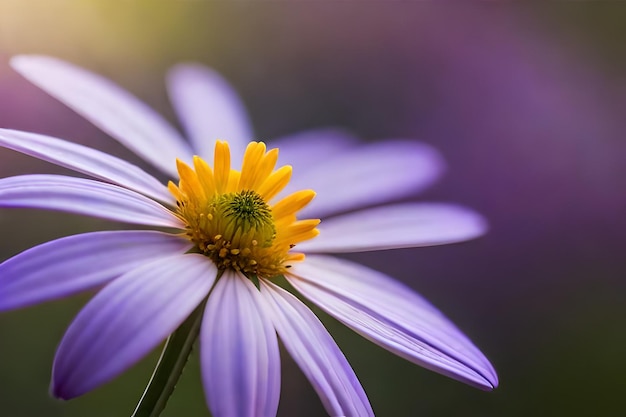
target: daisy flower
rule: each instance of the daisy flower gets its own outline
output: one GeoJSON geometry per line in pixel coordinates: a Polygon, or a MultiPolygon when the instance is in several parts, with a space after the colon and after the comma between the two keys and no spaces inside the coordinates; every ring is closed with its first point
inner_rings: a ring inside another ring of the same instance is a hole
{"type": "MultiPolygon", "coordinates": [[[[425,299],[383,273],[329,254],[446,244],[473,238],[485,232],[485,220],[470,210],[452,204],[408,203],[379,206],[432,184],[443,168],[441,158],[431,147],[407,141],[391,141],[359,147],[350,135],[337,130],[317,130],[278,140],[270,151],[263,142],[249,142],[253,135],[242,104],[227,83],[211,70],[195,65],[176,66],[168,75],[168,91],[190,141],[142,102],[106,79],[57,59],[43,56],[18,56],[10,62],[17,71],[125,145],[172,181],[165,184],[136,166],[95,149],[40,134],[0,129],[0,145],[71,169],[94,179],[54,175],[25,175],[0,179],[0,206],[59,210],[144,226],[142,230],[93,232],[66,237],[36,246],[0,264],[0,311],[20,308],[95,288],[103,287],[74,319],[59,345],[53,364],[51,392],[63,400],[79,396],[115,378],[169,337],[165,349],[178,361],[180,370],[197,336],[203,383],[209,410],[216,416],[274,416],[278,409],[280,385],[279,339],[311,383],[331,416],[366,416],[374,414],[365,393],[348,362],[318,318],[293,292],[298,294],[366,338],[409,361],[484,390],[497,386],[497,375],[488,360],[459,329],[425,299]]],[[[158,367],[152,379],[161,378],[158,367]]]]}

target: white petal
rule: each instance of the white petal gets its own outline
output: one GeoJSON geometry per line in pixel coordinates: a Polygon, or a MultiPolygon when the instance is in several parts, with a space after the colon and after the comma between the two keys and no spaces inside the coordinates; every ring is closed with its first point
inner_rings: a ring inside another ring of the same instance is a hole
{"type": "Polygon", "coordinates": [[[486,221],[478,214],[468,209],[455,205],[431,203],[420,203],[416,204],[401,204],[369,209],[325,219],[318,227],[320,234],[314,239],[298,244],[298,251],[335,253],[340,252],[357,252],[410,247],[431,246],[463,241],[477,237],[485,233],[487,226],[486,221]]]}
{"type": "Polygon", "coordinates": [[[305,296],[331,315],[368,339],[412,362],[482,389],[490,390],[497,386],[497,375],[489,362],[464,334],[427,301],[405,286],[381,273],[350,262],[329,257],[309,255],[305,262],[292,266],[288,281],[305,296]]]}
{"type": "Polygon", "coordinates": [[[131,189],[154,198],[172,204],[176,202],[165,186],[152,176],[136,166],[118,158],[91,148],[48,136],[12,130],[0,129],[0,146],[8,148],[88,175],[106,181],[131,189]]]}
{"type": "Polygon", "coordinates": [[[106,231],[75,235],[59,239],[36,246],[11,258],[0,264],[0,311],[14,309],[65,296],[106,283],[124,273],[152,260],[179,253],[184,253],[191,248],[190,242],[178,236],[154,231],[106,231]]]}
{"type": "Polygon", "coordinates": [[[174,214],[158,203],[138,193],[114,185],[86,179],[55,175],[24,175],[0,179],[0,207],[24,207],[64,211],[129,223],[163,227],[184,228],[182,222],[174,214]]]}
{"type": "Polygon", "coordinates": [[[200,335],[200,350],[203,381],[209,407],[214,417],[260,417],[275,416],[278,407],[280,384],[280,360],[276,333],[263,307],[258,290],[248,279],[232,271],[226,271],[217,283],[208,300],[200,335]]]}
{"type": "Polygon", "coordinates": [[[301,217],[319,218],[333,213],[379,203],[420,191],[434,182],[441,174],[444,166],[442,158],[437,151],[428,145],[407,141],[386,141],[365,146],[346,152],[341,152],[337,155],[329,155],[325,161],[321,161],[316,167],[307,171],[305,175],[294,177],[290,189],[313,189],[317,194],[312,203],[301,211],[301,217]]]}
{"type": "Polygon", "coordinates": [[[354,372],[341,351],[323,325],[310,309],[291,294],[271,283],[261,280],[261,292],[271,314],[274,325],[285,347],[293,358],[298,364],[315,389],[323,403],[327,412],[332,416],[370,416],[374,415],[366,395],[354,372]]]}
{"type": "Polygon", "coordinates": [[[135,363],[155,347],[179,326],[206,296],[213,284],[217,273],[214,264],[202,255],[185,254],[176,256],[166,257],[133,270],[109,284],[88,303],[71,324],[59,346],[54,363],[52,392],[57,398],[68,399],[81,395],[114,378],[135,363]]]}
{"type": "Polygon", "coordinates": [[[229,142],[234,169],[241,162],[247,143],[255,139],[252,130],[244,105],[228,82],[217,73],[203,66],[195,64],[180,64],[173,68],[168,75],[168,89],[171,100],[184,127],[193,144],[196,151],[201,157],[212,163],[215,141],[219,139],[229,142]]]}
{"type": "Polygon", "coordinates": [[[34,55],[24,55],[11,58],[12,67],[29,80],[68,106],[160,170],[176,179],[177,175],[175,159],[179,158],[187,162],[191,161],[192,152],[187,144],[177,131],[163,118],[144,103],[112,82],[98,75],[53,57],[34,55]]]}

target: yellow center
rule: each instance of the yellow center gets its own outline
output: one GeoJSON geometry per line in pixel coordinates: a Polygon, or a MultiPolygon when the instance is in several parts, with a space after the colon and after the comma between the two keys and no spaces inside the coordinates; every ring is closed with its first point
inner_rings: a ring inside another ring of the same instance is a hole
{"type": "Polygon", "coordinates": [[[319,219],[298,220],[296,214],[312,200],[315,194],[312,190],[305,190],[294,193],[272,204],[272,200],[289,182],[292,169],[286,165],[274,171],[278,155],[278,149],[267,151],[264,143],[251,142],[245,152],[241,171],[230,169],[230,151],[227,142],[216,142],[213,170],[203,159],[194,156],[194,169],[177,159],[177,166],[180,178],[178,186],[170,181],[167,187],[177,200],[177,214],[186,224],[186,235],[195,245],[199,251],[207,256],[222,270],[230,268],[250,276],[269,278],[283,274],[292,263],[304,260],[304,254],[290,251],[298,243],[315,237],[319,232],[316,227],[319,223],[319,219]]]}

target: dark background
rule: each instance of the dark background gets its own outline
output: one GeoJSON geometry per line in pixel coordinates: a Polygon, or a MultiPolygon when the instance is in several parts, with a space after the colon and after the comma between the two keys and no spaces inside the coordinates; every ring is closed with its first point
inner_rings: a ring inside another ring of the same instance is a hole
{"type": "MultiPolygon", "coordinates": [[[[449,165],[445,178],[418,199],[458,202],[476,209],[487,217],[492,229],[484,238],[463,244],[352,256],[405,282],[442,308],[477,344],[496,366],[502,385],[492,393],[481,392],[408,363],[367,342],[327,317],[322,316],[358,374],[378,416],[440,416],[619,415],[626,406],[626,308],[625,301],[626,171],[625,119],[626,99],[626,8],[618,2],[564,2],[532,5],[488,4],[438,6],[420,2],[242,2],[225,3],[194,1],[0,1],[0,126],[44,133],[80,142],[144,164],[107,136],[13,72],[7,64],[12,54],[43,53],[66,59],[107,76],[133,92],[175,122],[162,81],[167,68],[180,61],[197,61],[215,68],[233,83],[250,111],[258,139],[265,140],[312,127],[334,125],[346,127],[368,141],[402,137],[424,141],[440,149],[449,165]]],[[[66,326],[90,295],[84,295],[0,315],[0,415],[11,417],[50,416],[129,416],[144,387],[159,352],[155,352],[117,380],[79,399],[61,403],[47,394],[52,357],[66,326]]],[[[1,210],[0,215],[0,260],[47,240],[84,231],[126,227],[84,217],[27,210],[1,210]]],[[[284,355],[280,416],[323,416],[319,399],[295,365],[284,355]]],[[[207,416],[196,353],[163,416],[207,416]]],[[[0,177],[28,173],[67,173],[62,169],[0,148],[0,177]]]]}

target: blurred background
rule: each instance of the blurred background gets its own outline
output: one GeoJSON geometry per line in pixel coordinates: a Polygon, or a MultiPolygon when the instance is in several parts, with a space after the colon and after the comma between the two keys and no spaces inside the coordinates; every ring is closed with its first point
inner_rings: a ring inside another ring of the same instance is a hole
{"type": "MultiPolygon", "coordinates": [[[[626,406],[626,237],[626,52],[626,9],[619,3],[486,4],[443,6],[419,2],[246,2],[160,1],[0,0],[0,126],[49,134],[93,146],[148,167],[107,136],[15,73],[7,64],[13,54],[42,53],[63,58],[107,76],[140,97],[176,124],[162,81],[168,67],[182,61],[197,61],[219,70],[239,91],[250,112],[258,139],[265,140],[318,126],[343,126],[368,141],[410,137],[438,147],[450,166],[441,182],[415,199],[459,202],[487,216],[492,228],[484,238],[464,244],[352,256],[363,263],[390,273],[428,298],[465,331],[492,361],[500,376],[500,388],[487,394],[408,363],[367,342],[326,316],[321,316],[352,363],[378,416],[488,416],[619,415],[626,406]]],[[[91,295],[84,295],[0,315],[0,415],[10,417],[55,416],[129,416],[145,386],[159,353],[155,352],[114,382],[78,399],[63,403],[47,395],[54,350],[69,322],[91,295]]],[[[0,215],[0,261],[34,245],[71,233],[127,227],[82,217],[29,210],[1,210],[0,215]]],[[[318,397],[295,365],[284,354],[280,416],[324,416],[318,397]]],[[[208,416],[200,381],[196,351],[163,416],[208,416]]],[[[63,169],[0,148],[0,177],[29,173],[67,173],[63,169]]]]}

